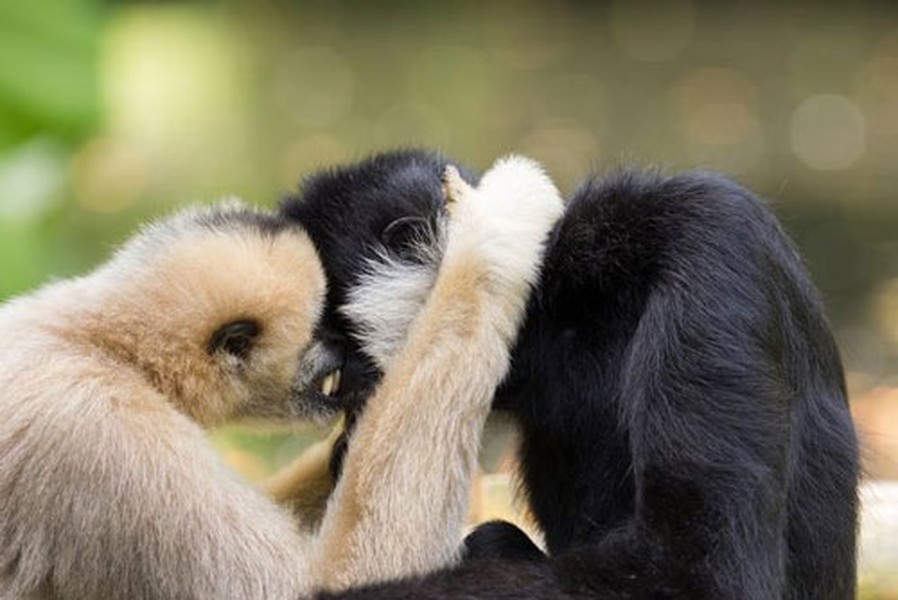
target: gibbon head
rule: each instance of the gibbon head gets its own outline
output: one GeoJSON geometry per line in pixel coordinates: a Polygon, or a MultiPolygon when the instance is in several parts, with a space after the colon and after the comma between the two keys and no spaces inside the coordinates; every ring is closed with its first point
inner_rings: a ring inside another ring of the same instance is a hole
{"type": "Polygon", "coordinates": [[[185,214],[150,226],[127,244],[100,274],[104,300],[98,307],[91,340],[134,367],[180,409],[203,425],[210,425],[237,418],[324,420],[342,409],[340,373],[346,356],[341,339],[323,334],[320,325],[326,290],[324,272],[314,246],[301,228],[277,216],[232,203],[185,214]]]}
{"type": "MultiPolygon", "coordinates": [[[[359,163],[322,171],[304,181],[298,194],[283,200],[281,214],[307,231],[321,256],[329,287],[323,323],[327,330],[346,334],[350,341],[350,352],[366,364],[367,381],[376,380],[404,339],[411,322],[424,304],[435,279],[444,244],[445,202],[442,186],[442,175],[450,161],[439,154],[416,150],[400,150],[375,155],[359,163]]],[[[467,180],[477,182],[470,172],[460,167],[467,180]]]]}

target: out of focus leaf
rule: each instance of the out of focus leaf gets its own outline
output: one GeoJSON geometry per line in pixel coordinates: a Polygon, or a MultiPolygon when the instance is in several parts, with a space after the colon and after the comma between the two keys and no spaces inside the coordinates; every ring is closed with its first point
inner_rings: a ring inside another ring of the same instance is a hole
{"type": "Polygon", "coordinates": [[[97,122],[99,111],[97,73],[101,21],[99,11],[89,2],[59,2],[51,0],[0,1],[0,150],[44,131],[52,131],[58,136],[72,140],[89,131],[97,122]]]}

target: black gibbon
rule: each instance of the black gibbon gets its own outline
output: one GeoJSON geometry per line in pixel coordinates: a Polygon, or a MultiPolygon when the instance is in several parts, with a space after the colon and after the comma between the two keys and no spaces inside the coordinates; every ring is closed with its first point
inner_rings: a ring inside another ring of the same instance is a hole
{"type": "MultiPolygon", "coordinates": [[[[531,297],[523,327],[512,354],[512,369],[495,396],[494,407],[515,416],[521,433],[520,458],[522,491],[545,538],[547,556],[510,524],[490,523],[477,528],[465,542],[469,560],[435,575],[349,591],[338,598],[618,598],[849,599],[855,595],[858,448],[846,398],[842,365],[817,292],[791,242],[764,204],[749,191],[720,175],[695,171],[672,176],[627,170],[589,179],[567,200],[564,214],[552,230],[538,288],[531,297]]],[[[440,174],[450,161],[434,153],[410,150],[382,153],[358,164],[322,171],[306,180],[297,196],[284,200],[282,213],[304,225],[321,254],[330,284],[324,322],[347,335],[375,372],[387,366],[380,356],[402,333],[434,281],[441,228],[440,174]]]]}
{"type": "Polygon", "coordinates": [[[452,217],[446,221],[445,254],[432,290],[404,339],[396,343],[390,365],[354,427],[358,442],[346,453],[340,481],[333,490],[328,443],[303,455],[273,482],[270,491],[281,507],[225,467],[206,440],[203,428],[236,419],[325,420],[371,389],[340,380],[347,357],[339,339],[324,334],[320,322],[327,285],[321,263],[309,238],[295,222],[235,205],[185,213],[152,226],[127,243],[109,262],[87,276],[52,284],[0,306],[0,446],[0,598],[284,598],[431,571],[455,562],[480,432],[496,387],[506,374],[510,350],[538,269],[545,236],[561,210],[561,199],[547,178],[532,164],[519,160],[496,168],[494,188],[480,193],[450,182],[452,217]],[[429,499],[409,508],[404,502],[413,489],[434,491],[429,499]],[[525,190],[502,184],[510,177],[530,184],[525,190]],[[504,227],[509,220],[520,225],[511,239],[504,227]],[[496,238],[506,252],[493,252],[496,238]]]}

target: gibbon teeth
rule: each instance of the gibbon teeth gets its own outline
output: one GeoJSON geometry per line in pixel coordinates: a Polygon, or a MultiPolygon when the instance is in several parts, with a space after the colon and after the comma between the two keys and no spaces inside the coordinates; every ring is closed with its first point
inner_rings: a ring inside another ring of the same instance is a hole
{"type": "Polygon", "coordinates": [[[320,381],[319,388],[322,393],[327,396],[335,395],[339,390],[341,379],[341,372],[339,369],[330,373],[320,381]]]}

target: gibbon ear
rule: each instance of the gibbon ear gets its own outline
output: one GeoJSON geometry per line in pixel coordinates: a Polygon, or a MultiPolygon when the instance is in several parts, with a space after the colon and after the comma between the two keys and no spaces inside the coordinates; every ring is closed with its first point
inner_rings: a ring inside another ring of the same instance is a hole
{"type": "Polygon", "coordinates": [[[210,338],[207,348],[209,355],[222,351],[242,360],[246,359],[261,329],[257,322],[250,320],[237,320],[226,324],[218,328],[210,338]]]}
{"type": "Polygon", "coordinates": [[[415,248],[417,244],[424,243],[428,240],[432,228],[431,224],[427,218],[418,216],[405,216],[391,222],[381,231],[380,241],[391,253],[396,255],[403,260],[414,261],[416,257],[415,248]]]}

